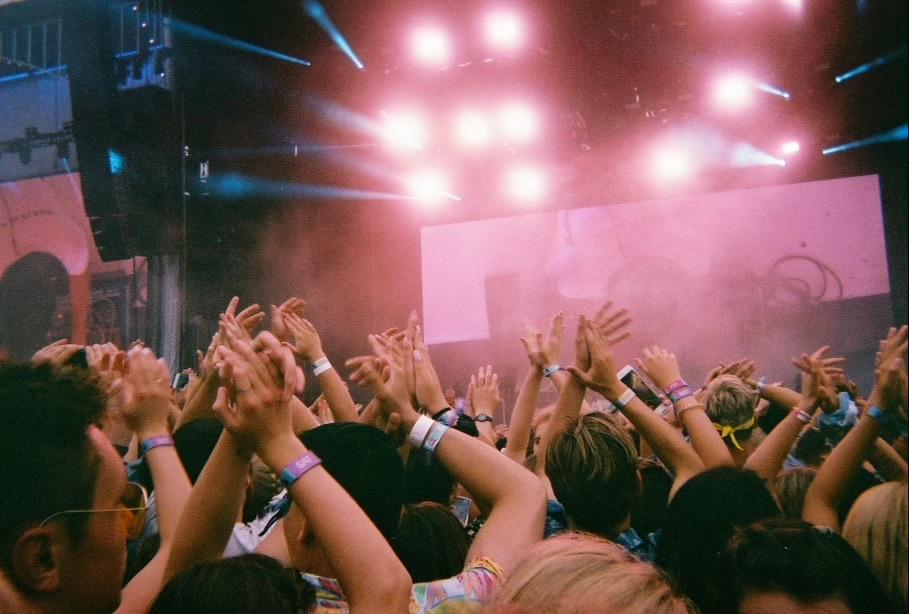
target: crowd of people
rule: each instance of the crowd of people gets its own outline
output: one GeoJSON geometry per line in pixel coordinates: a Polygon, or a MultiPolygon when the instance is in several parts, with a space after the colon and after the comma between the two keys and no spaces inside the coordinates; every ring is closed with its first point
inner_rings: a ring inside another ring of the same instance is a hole
{"type": "Polygon", "coordinates": [[[847,364],[824,347],[791,360],[802,379],[798,391],[760,378],[760,367],[748,359],[719,364],[702,384],[686,381],[675,353],[660,347],[644,348],[631,371],[615,361],[614,346],[633,342],[631,314],[608,303],[593,317],[578,316],[573,346],[565,342],[566,317],[557,313],[543,332],[530,325],[522,340],[529,364],[514,406],[503,412],[499,380],[491,366],[478,366],[462,400],[447,392],[424,342],[418,315],[367,339],[371,352],[332,366],[301,299],[293,298],[267,313],[254,304],[241,310],[235,297],[221,315],[218,330],[196,367],[174,375],[141,341],[124,348],[56,342],[38,351],[29,363],[0,362],[0,612],[255,613],[423,612],[430,613],[869,613],[907,611],[907,326],[887,331],[877,353],[874,389],[864,395],[849,378],[847,364]],[[540,390],[548,378],[559,392],[555,405],[540,407],[540,390]],[[320,396],[310,407],[302,401],[306,377],[317,379],[320,396]],[[362,387],[372,399],[362,407],[356,403],[348,385],[362,387]]]}

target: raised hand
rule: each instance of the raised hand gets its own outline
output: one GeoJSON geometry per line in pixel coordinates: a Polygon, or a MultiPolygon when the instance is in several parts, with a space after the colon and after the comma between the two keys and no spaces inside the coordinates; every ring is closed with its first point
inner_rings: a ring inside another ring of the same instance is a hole
{"type": "Polygon", "coordinates": [[[290,313],[302,317],[304,313],[306,304],[303,299],[296,297],[290,297],[279,306],[271,305],[270,308],[271,313],[270,324],[271,333],[280,341],[286,341],[288,335],[283,316],[290,313]]]}
{"type": "Polygon", "coordinates": [[[413,340],[412,359],[414,379],[414,393],[417,404],[433,412],[437,412],[446,407],[447,403],[438,375],[431,361],[428,349],[423,339],[421,326],[416,325],[413,340]]]}
{"type": "Polygon", "coordinates": [[[653,346],[652,348],[643,350],[643,360],[639,359],[635,360],[638,367],[660,388],[664,390],[668,388],[671,384],[682,378],[677,359],[675,354],[657,346],[653,346]]]}
{"type": "Polygon", "coordinates": [[[603,338],[607,341],[610,346],[614,346],[631,335],[627,329],[631,325],[632,320],[627,309],[622,309],[612,314],[613,302],[609,301],[602,306],[592,321],[593,325],[602,333],[603,338]]]}
{"type": "Polygon", "coordinates": [[[169,418],[173,408],[171,397],[170,376],[169,370],[163,360],[158,360],[150,348],[133,349],[127,356],[124,375],[114,384],[121,394],[120,412],[125,423],[141,439],[169,433],[169,418]]]}
{"type": "Polygon", "coordinates": [[[902,416],[905,420],[905,412],[907,408],[907,369],[905,361],[897,355],[893,355],[881,364],[876,371],[877,379],[878,395],[881,409],[898,412],[903,411],[902,416]]]}
{"type": "Polygon", "coordinates": [[[888,332],[887,337],[879,342],[879,350],[876,356],[875,368],[879,368],[884,363],[895,357],[901,357],[906,360],[908,344],[907,346],[907,338],[909,338],[909,326],[904,325],[898,329],[891,327],[888,332]]]}
{"type": "Polygon", "coordinates": [[[485,369],[481,367],[476,375],[471,375],[470,386],[469,401],[475,415],[480,414],[494,415],[495,411],[502,403],[497,374],[493,373],[491,366],[487,366],[485,369]]]}
{"type": "Polygon", "coordinates": [[[528,320],[524,320],[525,335],[521,337],[521,341],[532,365],[541,368],[558,363],[561,352],[564,330],[564,314],[560,312],[551,317],[548,333],[544,340],[543,334],[534,327],[528,320]]]}
{"type": "MultiPolygon", "coordinates": [[[[621,396],[625,388],[618,378],[612,345],[601,327],[588,320],[582,315],[579,322],[578,335],[578,353],[585,353],[585,358],[576,360],[576,365],[568,367],[569,372],[581,381],[588,387],[600,393],[608,399],[613,400],[621,396]],[[586,359],[587,369],[581,368],[586,359]]],[[[622,335],[619,340],[623,339],[626,335],[622,335]]]]}
{"type": "Polygon", "coordinates": [[[839,404],[832,378],[825,363],[824,355],[830,350],[830,346],[823,346],[810,355],[802,354],[800,358],[791,360],[802,372],[802,409],[809,413],[819,407],[825,413],[833,412],[838,408],[839,404]]]}
{"type": "Polygon", "coordinates": [[[320,338],[314,326],[307,320],[291,312],[283,314],[283,321],[295,354],[307,362],[311,363],[324,356],[320,338]]]}
{"type": "Polygon", "coordinates": [[[292,351],[269,333],[263,332],[256,337],[254,345],[244,340],[230,339],[230,347],[223,345],[218,347],[219,371],[221,382],[213,408],[218,413],[227,429],[251,445],[255,450],[260,451],[276,440],[288,435],[293,436],[292,419],[289,403],[292,393],[298,386],[296,381],[298,374],[292,351]]]}
{"type": "Polygon", "coordinates": [[[31,362],[35,364],[49,363],[59,367],[67,363],[78,351],[82,350],[84,346],[76,344],[69,344],[66,339],[61,339],[50,344],[38,350],[32,357],[31,362]]]}

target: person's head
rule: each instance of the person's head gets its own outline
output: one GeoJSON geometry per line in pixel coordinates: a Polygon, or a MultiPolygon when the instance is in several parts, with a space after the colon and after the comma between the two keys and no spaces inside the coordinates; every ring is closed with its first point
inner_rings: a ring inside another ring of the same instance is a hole
{"type": "Polygon", "coordinates": [[[793,450],[793,456],[809,466],[817,468],[822,464],[824,460],[831,450],[831,447],[824,433],[819,430],[809,429],[800,436],[793,450]]]}
{"type": "Polygon", "coordinates": [[[784,518],[801,519],[806,492],[817,474],[817,470],[811,467],[786,469],[768,482],[768,487],[780,507],[784,518]]]}
{"type": "Polygon", "coordinates": [[[637,452],[630,436],[617,420],[608,415],[596,413],[581,416],[553,437],[546,454],[545,469],[557,499],[564,506],[573,528],[607,537],[614,537],[629,517],[633,500],[641,487],[637,467],[637,452]]]}
{"type": "Polygon", "coordinates": [[[707,388],[705,402],[706,412],[712,421],[724,435],[724,439],[728,445],[734,447],[747,441],[751,436],[755,423],[755,409],[759,400],[759,394],[739,378],[731,375],[721,375],[710,382],[707,388]]]}
{"type": "Polygon", "coordinates": [[[761,519],[779,516],[779,509],[763,481],[753,472],[727,467],[721,467],[701,473],[684,484],[675,495],[669,505],[657,549],[657,561],[679,584],[682,590],[702,608],[710,604],[718,588],[714,580],[717,557],[736,528],[746,526],[761,519]]]}
{"type": "Polygon", "coordinates": [[[746,614],[775,614],[779,612],[875,614],[892,612],[892,607],[883,590],[867,565],[842,537],[828,529],[818,529],[800,520],[772,519],[737,529],[719,558],[718,574],[711,579],[723,588],[719,611],[746,614]]]}
{"type": "Polygon", "coordinates": [[[641,490],[633,505],[631,522],[638,534],[645,535],[662,528],[665,517],[672,485],[672,478],[661,465],[654,463],[639,464],[639,473],[641,477],[641,490]]]}
{"type": "Polygon", "coordinates": [[[898,609],[904,612],[907,606],[907,590],[909,583],[909,573],[907,569],[907,560],[909,553],[907,530],[909,511],[907,507],[907,490],[905,482],[891,482],[870,488],[859,497],[850,510],[843,528],[843,537],[869,565],[898,609]]]}
{"type": "Polygon", "coordinates": [[[308,611],[315,601],[315,596],[311,589],[303,594],[308,584],[294,581],[293,573],[287,570],[276,560],[260,554],[247,554],[242,556],[203,563],[189,568],[176,576],[163,588],[150,609],[148,614],[182,614],[191,612],[197,614],[295,614],[308,611]]]}
{"type": "MultiPolygon", "coordinates": [[[[319,457],[325,470],[342,486],[390,542],[394,540],[399,524],[404,491],[404,468],[393,438],[373,427],[356,423],[332,423],[323,425],[302,434],[301,439],[306,447],[319,457]]],[[[305,559],[304,548],[317,545],[305,522],[302,512],[294,505],[285,520],[284,525],[289,551],[295,562],[305,559]]]]}
{"type": "Polygon", "coordinates": [[[25,609],[36,604],[48,611],[110,612],[118,605],[126,561],[126,530],[132,517],[119,506],[128,489],[125,472],[118,454],[95,425],[105,410],[105,396],[83,370],[58,370],[48,365],[1,364],[0,369],[0,551],[0,597],[20,601],[25,609]]]}
{"type": "Polygon", "coordinates": [[[400,559],[410,574],[413,582],[424,582],[453,577],[462,571],[467,554],[468,544],[465,530],[449,508],[434,502],[405,505],[395,543],[395,549],[400,559]]]}
{"type": "Polygon", "coordinates": [[[510,574],[504,585],[499,589],[488,610],[494,613],[517,612],[526,613],[574,612],[580,614],[607,612],[634,614],[688,614],[697,611],[688,600],[676,592],[667,578],[651,564],[637,560],[621,547],[604,539],[591,535],[572,533],[566,533],[539,543],[530,549],[524,559],[510,574]]]}

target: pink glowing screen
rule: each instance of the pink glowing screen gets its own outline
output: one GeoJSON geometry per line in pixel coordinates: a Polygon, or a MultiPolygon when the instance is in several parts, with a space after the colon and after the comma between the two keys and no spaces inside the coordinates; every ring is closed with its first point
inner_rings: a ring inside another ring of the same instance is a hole
{"type": "Polygon", "coordinates": [[[421,234],[423,317],[427,342],[438,343],[487,339],[501,325],[495,318],[530,318],[539,322],[558,310],[581,309],[591,312],[607,298],[632,310],[640,327],[657,326],[677,342],[722,331],[728,335],[761,325],[766,313],[791,312],[804,305],[819,306],[833,301],[890,294],[878,176],[862,176],[823,181],[559,211],[424,227],[421,234]],[[735,326],[719,327],[718,322],[737,321],[735,326]]]}

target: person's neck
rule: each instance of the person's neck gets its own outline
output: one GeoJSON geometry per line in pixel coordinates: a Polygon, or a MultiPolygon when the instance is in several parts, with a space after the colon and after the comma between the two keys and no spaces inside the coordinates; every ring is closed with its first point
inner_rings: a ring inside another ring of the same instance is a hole
{"type": "Polygon", "coordinates": [[[1,571],[0,573],[0,614],[40,614],[49,610],[41,607],[27,600],[15,587],[1,571]]]}

